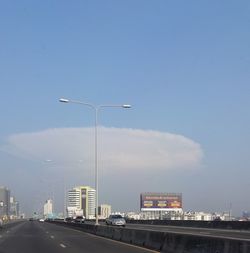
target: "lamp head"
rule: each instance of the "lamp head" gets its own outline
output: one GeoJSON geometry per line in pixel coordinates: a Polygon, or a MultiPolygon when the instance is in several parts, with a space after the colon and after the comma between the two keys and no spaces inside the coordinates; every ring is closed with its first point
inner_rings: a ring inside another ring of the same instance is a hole
{"type": "Polygon", "coordinates": [[[128,104],[124,104],[123,106],[122,104],[122,107],[128,109],[126,108],[131,108],[132,106],[128,104]]]}
{"type": "Polygon", "coordinates": [[[65,103],[69,103],[69,100],[64,98],[60,98],[59,101],[65,103]]]}

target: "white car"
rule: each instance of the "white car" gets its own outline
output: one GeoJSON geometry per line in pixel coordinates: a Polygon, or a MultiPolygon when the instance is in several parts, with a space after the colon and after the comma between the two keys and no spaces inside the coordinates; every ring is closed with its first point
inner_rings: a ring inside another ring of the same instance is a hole
{"type": "Polygon", "coordinates": [[[125,227],[126,223],[125,219],[120,215],[110,215],[109,218],[106,219],[106,224],[108,225],[112,225],[121,226],[125,227]]]}

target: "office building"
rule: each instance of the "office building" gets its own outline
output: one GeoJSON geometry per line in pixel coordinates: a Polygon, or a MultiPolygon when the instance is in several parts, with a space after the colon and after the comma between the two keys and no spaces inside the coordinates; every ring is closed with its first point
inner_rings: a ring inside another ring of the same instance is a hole
{"type": "Polygon", "coordinates": [[[19,202],[14,199],[16,198],[12,196],[11,198],[10,196],[10,211],[9,213],[11,217],[12,215],[12,218],[18,218],[20,214],[19,213],[19,202]]]}
{"type": "Polygon", "coordinates": [[[78,188],[74,188],[68,191],[67,208],[67,216],[70,217],[81,215],[83,215],[82,211],[81,210],[81,200],[80,202],[81,196],[81,190],[78,188]]]}
{"type": "Polygon", "coordinates": [[[44,216],[45,218],[49,218],[52,217],[53,213],[53,204],[51,199],[50,199],[46,200],[46,201],[44,205],[44,216]]]}
{"type": "Polygon", "coordinates": [[[95,189],[92,188],[88,186],[78,186],[68,191],[67,209],[67,213],[69,217],[73,217],[75,216],[82,215],[86,217],[88,219],[94,219],[95,217],[95,209],[96,193],[95,189]]]}
{"type": "Polygon", "coordinates": [[[106,204],[103,204],[99,206],[98,209],[98,215],[100,219],[104,219],[108,218],[111,213],[111,206],[106,204]]]}
{"type": "Polygon", "coordinates": [[[9,216],[10,208],[10,190],[6,187],[0,187],[0,217],[9,216]]]}

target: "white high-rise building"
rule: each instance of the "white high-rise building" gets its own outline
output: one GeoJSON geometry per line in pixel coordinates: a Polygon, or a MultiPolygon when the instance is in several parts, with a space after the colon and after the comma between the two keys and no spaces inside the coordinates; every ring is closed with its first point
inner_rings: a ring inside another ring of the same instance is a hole
{"type": "Polygon", "coordinates": [[[95,218],[95,210],[96,202],[95,204],[96,200],[96,191],[93,189],[88,189],[87,200],[88,202],[87,207],[88,205],[88,217],[89,219],[94,218],[95,218]]]}
{"type": "Polygon", "coordinates": [[[71,217],[79,215],[83,215],[81,211],[81,201],[80,203],[81,195],[81,190],[77,188],[74,188],[68,191],[68,199],[67,203],[68,203],[67,207],[67,211],[68,217],[71,217]]]}
{"type": "Polygon", "coordinates": [[[53,214],[53,204],[51,199],[48,199],[44,205],[44,216],[47,218],[53,214]]]}
{"type": "Polygon", "coordinates": [[[83,215],[84,216],[88,219],[93,219],[95,216],[95,209],[96,193],[95,189],[92,188],[88,186],[78,186],[68,191],[67,212],[68,216],[71,217],[79,215],[83,215]]]}

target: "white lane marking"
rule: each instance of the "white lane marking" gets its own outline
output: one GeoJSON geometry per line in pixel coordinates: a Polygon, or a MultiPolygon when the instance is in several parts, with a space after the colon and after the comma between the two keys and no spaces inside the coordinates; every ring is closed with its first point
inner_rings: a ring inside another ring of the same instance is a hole
{"type": "Polygon", "coordinates": [[[52,238],[50,239],[54,239],[54,236],[53,235],[49,236],[52,238]]]}
{"type": "Polygon", "coordinates": [[[101,239],[110,241],[114,243],[120,244],[133,248],[135,248],[143,250],[146,252],[157,253],[159,253],[159,251],[149,249],[145,248],[135,245],[130,244],[123,242],[119,241],[104,237],[102,237],[91,234],[92,235],[94,236],[92,237],[96,237],[96,241],[97,240],[101,239]]]}
{"type": "Polygon", "coordinates": [[[5,233],[9,233],[10,231],[9,230],[5,233]]]}
{"type": "Polygon", "coordinates": [[[114,243],[120,244],[133,248],[137,248],[145,251],[146,252],[155,253],[159,253],[159,251],[157,251],[141,247],[136,245],[132,245],[124,242],[118,241],[112,239],[99,236],[85,232],[73,229],[74,228],[67,227],[63,227],[66,229],[64,230],[69,230],[82,234],[82,237],[92,237],[94,239],[99,240],[101,239],[110,241],[114,243]]]}
{"type": "Polygon", "coordinates": [[[67,247],[63,244],[61,244],[59,245],[63,248],[65,248],[67,247]]]}
{"type": "Polygon", "coordinates": [[[0,235],[0,239],[1,238],[4,236],[0,235]]]}

